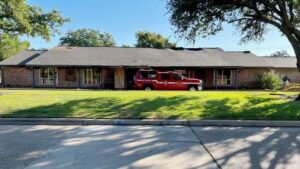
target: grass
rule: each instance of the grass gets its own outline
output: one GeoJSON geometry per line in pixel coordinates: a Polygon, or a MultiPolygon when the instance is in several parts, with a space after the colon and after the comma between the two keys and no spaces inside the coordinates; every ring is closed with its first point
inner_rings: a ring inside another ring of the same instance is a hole
{"type": "Polygon", "coordinates": [[[53,117],[92,118],[132,118],[187,119],[259,119],[282,120],[300,120],[300,103],[287,98],[292,95],[298,95],[294,92],[278,92],[236,91],[210,91],[196,92],[174,91],[154,91],[150,92],[138,91],[91,91],[85,90],[81,91],[73,90],[10,90],[0,89],[0,117],[53,117]]]}

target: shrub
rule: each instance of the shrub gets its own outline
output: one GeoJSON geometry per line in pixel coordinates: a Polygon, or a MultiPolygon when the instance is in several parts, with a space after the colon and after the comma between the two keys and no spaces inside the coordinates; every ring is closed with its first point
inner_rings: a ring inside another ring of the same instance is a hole
{"type": "Polygon", "coordinates": [[[277,90],[282,88],[283,83],[281,78],[278,73],[277,75],[274,70],[270,70],[272,71],[265,72],[260,75],[259,74],[259,79],[260,87],[263,89],[268,89],[277,90]]]}

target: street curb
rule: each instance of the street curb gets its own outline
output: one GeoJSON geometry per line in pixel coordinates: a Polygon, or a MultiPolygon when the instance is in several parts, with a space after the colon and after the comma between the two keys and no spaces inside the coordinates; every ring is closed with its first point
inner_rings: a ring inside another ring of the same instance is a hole
{"type": "Polygon", "coordinates": [[[300,121],[278,121],[256,120],[166,120],[160,119],[162,120],[142,119],[87,119],[65,118],[0,118],[0,125],[164,125],[187,126],[216,126],[239,127],[300,127],[300,121]]]}

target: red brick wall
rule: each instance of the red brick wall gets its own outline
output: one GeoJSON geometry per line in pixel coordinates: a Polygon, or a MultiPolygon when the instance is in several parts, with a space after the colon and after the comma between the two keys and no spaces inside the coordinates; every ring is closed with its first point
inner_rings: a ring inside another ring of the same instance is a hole
{"type": "Polygon", "coordinates": [[[208,69],[206,70],[205,71],[205,78],[203,79],[205,83],[205,87],[212,88],[213,87],[214,79],[214,70],[212,69],[208,69]]]}
{"type": "Polygon", "coordinates": [[[58,83],[57,87],[72,87],[70,88],[78,87],[78,76],[79,78],[77,71],[77,69],[75,68],[70,68],[74,70],[75,75],[75,79],[73,80],[69,80],[69,82],[66,78],[67,69],[69,68],[58,68],[58,83]]]}
{"type": "Polygon", "coordinates": [[[3,77],[5,86],[10,87],[32,87],[32,71],[30,68],[20,67],[16,67],[10,66],[12,67],[4,67],[3,70],[3,77]]]}
{"type": "Polygon", "coordinates": [[[257,88],[259,86],[258,81],[258,75],[262,74],[262,73],[267,71],[270,69],[264,68],[244,68],[239,71],[238,80],[238,84],[239,88],[244,88],[242,87],[249,88],[257,88]]]}
{"type": "Polygon", "coordinates": [[[295,68],[291,69],[287,68],[275,68],[275,70],[274,68],[275,72],[279,74],[282,78],[286,76],[292,81],[290,82],[293,82],[300,83],[300,75],[299,71],[295,68]]]}

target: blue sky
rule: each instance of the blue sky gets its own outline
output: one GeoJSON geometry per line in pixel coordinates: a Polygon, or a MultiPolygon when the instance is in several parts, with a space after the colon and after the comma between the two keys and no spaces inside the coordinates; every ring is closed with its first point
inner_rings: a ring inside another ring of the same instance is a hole
{"type": "MultiPolygon", "coordinates": [[[[258,55],[268,55],[279,50],[287,50],[289,54],[294,55],[292,48],[286,38],[281,36],[281,33],[276,30],[271,28],[268,34],[266,34],[264,42],[259,43],[251,42],[240,46],[238,33],[234,33],[234,28],[229,25],[226,25],[224,30],[215,36],[207,39],[199,38],[198,37],[195,44],[191,44],[184,40],[181,40],[177,38],[169,22],[169,16],[165,7],[165,0],[28,0],[29,4],[38,6],[47,11],[54,9],[59,10],[64,17],[71,19],[71,22],[66,24],[60,28],[61,33],[63,34],[69,30],[75,30],[79,28],[90,28],[111,33],[116,41],[118,46],[124,44],[133,46],[136,40],[135,35],[135,31],[149,31],[163,34],[164,36],[169,37],[171,41],[176,42],[177,46],[190,47],[220,47],[226,50],[249,50],[258,55]]],[[[55,35],[50,42],[48,42],[39,38],[30,38],[26,37],[22,38],[30,41],[32,47],[37,49],[42,48],[50,48],[58,45],[60,35],[55,35]]]]}

